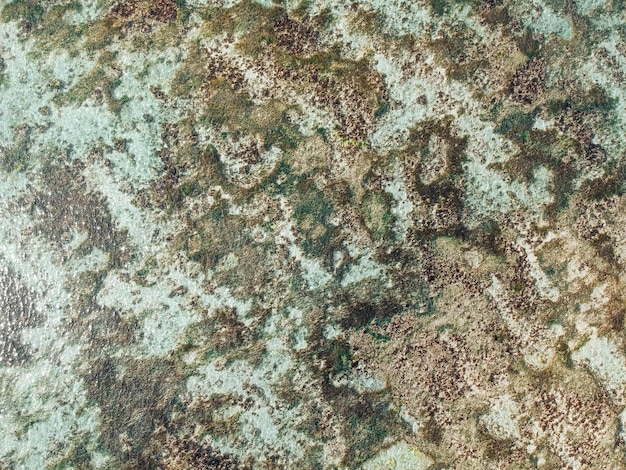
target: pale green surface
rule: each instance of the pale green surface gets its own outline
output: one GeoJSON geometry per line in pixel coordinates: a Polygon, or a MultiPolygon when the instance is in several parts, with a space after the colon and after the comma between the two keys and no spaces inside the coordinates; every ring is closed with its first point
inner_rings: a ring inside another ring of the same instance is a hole
{"type": "Polygon", "coordinates": [[[404,442],[400,442],[383,451],[375,457],[364,464],[362,470],[426,470],[434,462],[414,447],[409,445],[404,442]]]}

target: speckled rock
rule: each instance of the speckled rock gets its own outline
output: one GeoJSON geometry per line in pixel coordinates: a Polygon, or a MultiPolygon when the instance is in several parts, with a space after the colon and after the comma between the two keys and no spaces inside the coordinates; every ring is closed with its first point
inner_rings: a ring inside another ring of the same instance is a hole
{"type": "Polygon", "coordinates": [[[115,0],[9,1],[0,2],[0,469],[207,469],[434,468],[449,469],[620,469],[626,467],[625,238],[626,124],[626,19],[622,1],[387,1],[115,0]]]}

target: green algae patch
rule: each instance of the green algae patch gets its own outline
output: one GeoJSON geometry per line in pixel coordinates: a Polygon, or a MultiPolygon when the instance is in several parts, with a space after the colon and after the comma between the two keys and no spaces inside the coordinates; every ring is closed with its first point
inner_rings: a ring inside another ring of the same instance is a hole
{"type": "Polygon", "coordinates": [[[394,221],[394,218],[391,212],[390,197],[387,193],[381,192],[376,193],[368,193],[365,197],[362,206],[364,223],[373,239],[377,241],[389,238],[394,221]]]}
{"type": "Polygon", "coordinates": [[[570,105],[575,109],[582,112],[597,112],[608,118],[610,113],[614,110],[618,104],[618,99],[611,97],[605,89],[598,85],[594,85],[582,91],[578,94],[574,95],[570,105]]]}
{"type": "Polygon", "coordinates": [[[225,8],[211,7],[201,10],[200,13],[204,21],[202,28],[203,35],[210,37],[217,34],[228,33],[246,35],[246,39],[240,44],[243,46],[256,40],[263,35],[273,35],[273,26],[276,21],[286,13],[281,6],[275,6],[267,8],[256,2],[247,0],[238,3],[229,8],[225,8]]]}
{"type": "Polygon", "coordinates": [[[462,229],[460,222],[464,209],[465,193],[465,178],[464,163],[466,159],[465,149],[467,145],[467,138],[451,135],[451,116],[442,119],[425,121],[411,129],[406,146],[398,157],[405,167],[409,198],[417,202],[422,201],[431,207],[438,207],[435,211],[424,211],[414,217],[416,231],[420,236],[429,237],[446,233],[451,234],[462,229]]]}
{"type": "Polygon", "coordinates": [[[385,439],[400,427],[396,416],[390,403],[383,398],[374,396],[368,399],[354,397],[354,402],[344,405],[343,411],[347,412],[345,428],[350,430],[349,444],[350,448],[346,456],[345,463],[351,466],[362,464],[376,454],[377,450],[384,446],[385,439]]]}
{"type": "Polygon", "coordinates": [[[453,30],[452,34],[445,32],[442,38],[432,41],[429,46],[434,51],[440,62],[445,68],[450,79],[462,81],[470,79],[479,69],[485,68],[489,65],[489,61],[485,58],[483,54],[469,53],[470,48],[475,47],[476,32],[468,29],[461,26],[453,30]]]}
{"type": "Polygon", "coordinates": [[[82,3],[74,1],[48,6],[44,8],[40,2],[25,1],[19,0],[6,5],[0,14],[3,21],[19,21],[23,32],[31,33],[36,41],[36,48],[28,54],[36,59],[45,57],[53,51],[61,49],[68,51],[71,56],[77,55],[80,51],[80,44],[88,29],[87,24],[71,24],[66,17],[69,12],[79,12],[82,8],[82,3]]]}
{"type": "Polygon", "coordinates": [[[25,124],[14,128],[14,144],[9,148],[0,147],[0,167],[4,172],[24,171],[29,165],[30,161],[29,148],[30,150],[32,128],[25,124]]]}
{"type": "MultiPolygon", "coordinates": [[[[358,301],[353,304],[349,305],[345,308],[346,312],[342,317],[340,323],[344,329],[368,329],[370,326],[375,327],[389,323],[392,317],[401,310],[400,306],[388,301],[384,300],[378,303],[372,303],[364,301],[358,301]]],[[[374,334],[370,329],[369,333],[374,334]]]]}
{"type": "Polygon", "coordinates": [[[226,125],[231,132],[235,132],[243,130],[254,107],[255,106],[247,92],[240,92],[233,90],[232,86],[224,79],[219,79],[214,82],[209,84],[206,89],[207,98],[202,109],[202,113],[198,119],[200,123],[207,123],[208,125],[218,127],[226,125]]]}
{"type": "Polygon", "coordinates": [[[204,68],[204,59],[199,43],[196,41],[187,46],[187,55],[185,60],[176,72],[172,81],[170,92],[173,96],[186,96],[195,90],[198,90],[200,86],[206,78],[206,72],[204,68]]]}
{"type": "Polygon", "coordinates": [[[189,258],[207,268],[212,269],[216,267],[218,263],[231,253],[239,249],[249,241],[245,235],[246,221],[243,217],[228,215],[226,210],[218,205],[206,217],[192,222],[191,235],[183,234],[177,244],[188,254],[189,258]]]}
{"type": "Polygon", "coordinates": [[[496,130],[497,133],[505,134],[514,139],[523,142],[527,141],[536,119],[537,110],[534,110],[529,113],[525,113],[517,111],[511,113],[504,118],[496,130]]]}
{"type": "Polygon", "coordinates": [[[81,7],[80,2],[70,2],[47,9],[45,14],[42,18],[35,32],[37,39],[37,47],[34,54],[43,57],[55,49],[61,49],[69,51],[70,55],[76,55],[80,53],[83,40],[89,29],[88,24],[71,24],[66,18],[67,14],[74,11],[79,11],[81,7]]]}
{"type": "Polygon", "coordinates": [[[292,195],[297,189],[299,184],[306,175],[295,173],[290,164],[285,160],[281,160],[276,166],[271,174],[265,177],[259,186],[259,191],[264,191],[271,195],[277,195],[281,194],[287,196],[292,195]]]}
{"type": "Polygon", "coordinates": [[[83,378],[87,385],[89,397],[99,405],[102,415],[101,442],[105,449],[113,455],[119,466],[124,465],[128,468],[140,466],[153,466],[157,461],[150,445],[153,438],[153,432],[159,418],[167,416],[180,406],[176,399],[181,387],[182,371],[173,362],[160,359],[148,360],[129,360],[127,364],[119,363],[109,357],[95,359],[90,370],[83,378]],[[130,448],[123,443],[132,443],[130,448]]]}
{"type": "Polygon", "coordinates": [[[128,97],[117,98],[114,96],[115,90],[121,83],[121,72],[116,62],[116,53],[107,51],[100,54],[96,63],[91,70],[81,77],[72,87],[65,91],[61,90],[54,98],[55,102],[58,106],[80,106],[88,100],[92,99],[98,104],[106,104],[109,110],[115,115],[119,115],[122,107],[128,101],[128,97]]]}
{"type": "Polygon", "coordinates": [[[336,233],[336,229],[328,222],[333,212],[333,206],[322,191],[314,187],[310,180],[303,179],[298,186],[297,193],[294,193],[295,200],[293,217],[297,228],[304,238],[301,247],[307,255],[326,257],[332,250],[332,241],[336,233]]]}
{"type": "Polygon", "coordinates": [[[283,104],[280,100],[265,100],[261,103],[255,102],[248,92],[242,89],[245,84],[244,76],[240,71],[226,66],[226,60],[217,53],[203,48],[195,41],[190,47],[186,59],[175,75],[170,90],[172,96],[186,98],[193,96],[197,99],[197,123],[216,129],[224,128],[225,132],[236,139],[247,134],[255,134],[261,136],[264,150],[268,150],[274,146],[284,151],[294,150],[302,138],[296,127],[289,121],[288,114],[297,108],[283,104]]]}
{"type": "Polygon", "coordinates": [[[430,0],[430,5],[433,12],[437,15],[441,17],[450,13],[454,9],[460,9],[466,5],[472,6],[475,2],[475,0],[430,0]]]}
{"type": "Polygon", "coordinates": [[[1,16],[4,21],[13,21],[20,20],[26,23],[28,28],[35,26],[41,21],[46,11],[39,1],[27,0],[16,0],[3,7],[1,16]]]}
{"type": "Polygon", "coordinates": [[[328,348],[328,352],[326,360],[329,361],[330,371],[333,376],[338,376],[350,370],[352,365],[352,355],[350,346],[346,341],[334,340],[329,343],[328,348]]]}

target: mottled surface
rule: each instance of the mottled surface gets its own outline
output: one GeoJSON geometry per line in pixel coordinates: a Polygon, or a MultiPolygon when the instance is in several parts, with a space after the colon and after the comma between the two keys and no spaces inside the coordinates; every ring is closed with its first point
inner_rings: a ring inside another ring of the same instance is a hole
{"type": "Polygon", "coordinates": [[[624,335],[626,248],[626,14],[621,0],[364,1],[98,0],[3,0],[0,12],[0,468],[5,469],[392,469],[625,469],[626,339],[624,335]]]}

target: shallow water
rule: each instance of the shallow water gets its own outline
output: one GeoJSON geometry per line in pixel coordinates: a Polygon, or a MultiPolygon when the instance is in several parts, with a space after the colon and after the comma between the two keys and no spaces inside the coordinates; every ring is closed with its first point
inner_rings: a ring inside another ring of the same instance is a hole
{"type": "Polygon", "coordinates": [[[48,2],[17,0],[0,3],[0,469],[275,469],[279,468],[450,469],[546,468],[624,469],[626,382],[624,307],[626,131],[626,18],[621,1],[433,1],[302,2],[95,0],[48,2]]]}

